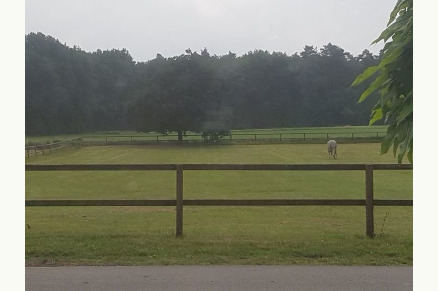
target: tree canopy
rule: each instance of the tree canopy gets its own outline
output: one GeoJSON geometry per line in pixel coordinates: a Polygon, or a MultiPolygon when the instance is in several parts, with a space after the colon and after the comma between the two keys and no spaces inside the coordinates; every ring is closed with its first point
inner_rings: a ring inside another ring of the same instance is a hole
{"type": "Polygon", "coordinates": [[[86,52],[75,46],[71,48],[52,37],[39,33],[26,34],[26,135],[46,135],[115,130],[130,130],[162,132],[177,131],[182,136],[186,131],[205,132],[225,132],[232,129],[351,125],[362,125],[368,123],[369,113],[379,96],[376,91],[363,101],[364,106],[357,106],[355,97],[369,85],[366,81],[354,87],[349,87],[356,76],[370,66],[377,66],[381,58],[365,50],[355,57],[338,46],[330,43],[320,48],[305,46],[302,52],[289,56],[284,53],[255,50],[239,56],[231,52],[222,56],[211,55],[205,48],[198,52],[189,50],[178,56],[166,58],[159,54],[153,59],[146,62],[134,62],[127,49],[86,52]]]}
{"type": "Polygon", "coordinates": [[[25,49],[25,100],[26,134],[34,134],[46,135],[64,133],[74,133],[101,130],[108,130],[125,128],[127,123],[126,117],[126,104],[122,97],[126,95],[136,73],[136,67],[127,50],[98,51],[93,53],[86,53],[77,47],[69,48],[50,36],[46,36],[41,33],[36,34],[32,33],[26,36],[25,49]]]}
{"type": "Polygon", "coordinates": [[[138,90],[136,99],[133,101],[134,125],[138,130],[147,131],[158,131],[164,133],[173,131],[179,133],[179,140],[181,140],[183,133],[189,131],[200,132],[206,128],[205,123],[209,121],[209,112],[214,110],[218,96],[218,85],[217,78],[212,65],[212,60],[207,51],[203,50],[201,54],[193,53],[188,49],[186,53],[177,57],[166,59],[161,58],[157,59],[153,69],[147,71],[143,84],[138,90]]]}

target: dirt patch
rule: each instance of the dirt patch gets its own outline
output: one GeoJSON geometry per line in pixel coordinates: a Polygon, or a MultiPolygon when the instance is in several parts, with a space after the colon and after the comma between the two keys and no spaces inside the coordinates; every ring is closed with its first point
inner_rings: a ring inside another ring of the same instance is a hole
{"type": "Polygon", "coordinates": [[[83,264],[72,263],[70,262],[63,262],[48,258],[31,258],[25,260],[25,267],[50,267],[69,266],[78,266],[83,264]]]}

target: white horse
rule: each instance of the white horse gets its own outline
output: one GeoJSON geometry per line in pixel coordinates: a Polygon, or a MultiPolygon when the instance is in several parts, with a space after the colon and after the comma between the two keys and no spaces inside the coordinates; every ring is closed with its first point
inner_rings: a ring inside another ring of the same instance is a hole
{"type": "Polygon", "coordinates": [[[335,140],[329,140],[327,143],[327,145],[329,157],[330,158],[336,159],[337,157],[337,144],[335,140]]]}

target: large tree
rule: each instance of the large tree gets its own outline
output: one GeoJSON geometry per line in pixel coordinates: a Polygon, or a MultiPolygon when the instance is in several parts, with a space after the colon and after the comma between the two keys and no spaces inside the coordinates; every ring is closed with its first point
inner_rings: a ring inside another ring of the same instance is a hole
{"type": "Polygon", "coordinates": [[[371,125],[378,120],[383,119],[390,124],[388,128],[386,137],[383,140],[381,146],[381,154],[387,153],[391,146],[393,147],[393,154],[397,157],[400,164],[406,154],[410,162],[413,163],[413,50],[413,0],[398,0],[391,14],[387,27],[373,43],[384,41],[383,57],[378,65],[369,67],[360,75],[356,79],[352,85],[357,85],[370,78],[376,76],[374,80],[362,94],[359,100],[360,103],[367,98],[370,94],[377,90],[380,92],[380,98],[373,108],[369,124],[371,125]]]}
{"type": "Polygon", "coordinates": [[[187,50],[185,54],[175,57],[167,59],[160,57],[152,61],[149,68],[146,69],[144,78],[145,82],[142,88],[137,94],[137,99],[133,104],[134,122],[137,128],[144,131],[157,131],[162,133],[173,132],[178,132],[178,141],[181,141],[184,133],[188,131],[201,132],[204,128],[204,124],[208,122],[209,112],[213,110],[213,106],[217,103],[218,83],[215,72],[212,66],[212,58],[205,49],[200,55],[187,50]]]}

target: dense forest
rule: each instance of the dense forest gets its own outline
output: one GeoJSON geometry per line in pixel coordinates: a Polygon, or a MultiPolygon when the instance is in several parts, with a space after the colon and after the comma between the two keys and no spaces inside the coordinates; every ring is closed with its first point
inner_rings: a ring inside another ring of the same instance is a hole
{"type": "Polygon", "coordinates": [[[26,135],[46,135],[113,130],[130,130],[163,132],[176,131],[182,133],[186,131],[200,132],[231,129],[355,125],[367,125],[371,110],[379,96],[370,96],[365,102],[358,104],[358,98],[368,84],[351,88],[352,81],[369,66],[378,64],[380,58],[366,50],[354,57],[340,47],[330,43],[319,49],[312,46],[305,46],[302,52],[289,56],[284,53],[255,50],[238,57],[232,52],[222,56],[210,55],[206,48],[196,53],[188,49],[179,56],[165,58],[159,54],[153,59],[146,62],[134,62],[127,49],[86,52],[75,46],[71,48],[52,37],[39,33],[29,33],[25,40],[25,118],[26,135]]]}

